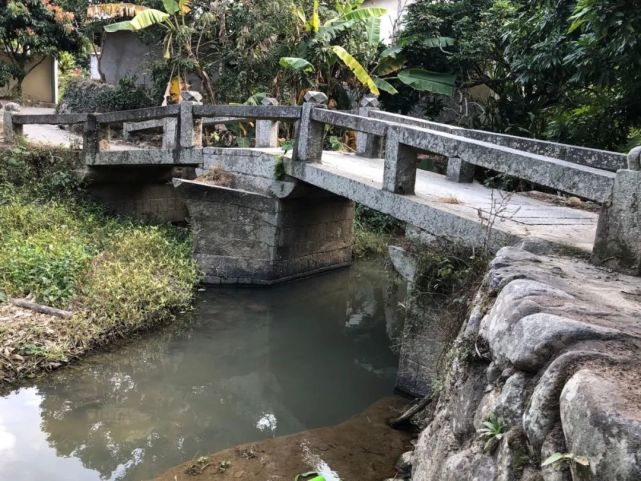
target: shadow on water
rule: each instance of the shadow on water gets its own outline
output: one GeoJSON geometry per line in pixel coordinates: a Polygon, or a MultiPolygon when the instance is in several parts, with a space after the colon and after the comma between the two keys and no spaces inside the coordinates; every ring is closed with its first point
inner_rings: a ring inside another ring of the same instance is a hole
{"type": "Polygon", "coordinates": [[[403,326],[391,274],[382,267],[383,261],[360,261],[352,268],[266,289],[211,288],[199,295],[196,309],[190,316],[157,333],[144,336],[113,351],[96,354],[35,384],[0,398],[0,480],[21,481],[44,479],[50,481],[145,480],[180,462],[244,442],[339,423],[393,391],[398,359],[394,349],[403,326]]]}

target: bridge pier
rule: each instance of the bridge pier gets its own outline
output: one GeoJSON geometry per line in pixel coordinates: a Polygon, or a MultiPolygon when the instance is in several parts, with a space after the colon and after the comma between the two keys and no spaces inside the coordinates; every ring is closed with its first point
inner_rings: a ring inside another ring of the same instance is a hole
{"type": "Polygon", "coordinates": [[[349,265],[352,259],[354,203],[347,199],[298,181],[281,181],[273,179],[275,166],[280,160],[272,155],[246,150],[222,149],[206,149],[205,161],[210,170],[210,180],[191,181],[175,179],[174,185],[178,194],[185,202],[190,216],[194,238],[194,257],[204,275],[204,282],[208,284],[252,284],[267,285],[349,265]]]}

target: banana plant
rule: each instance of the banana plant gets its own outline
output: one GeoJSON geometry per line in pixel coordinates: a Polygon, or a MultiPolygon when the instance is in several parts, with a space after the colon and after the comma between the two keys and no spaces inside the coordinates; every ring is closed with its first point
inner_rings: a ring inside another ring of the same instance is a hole
{"type": "Polygon", "coordinates": [[[337,15],[321,24],[318,0],[314,0],[310,17],[306,16],[304,9],[297,5],[292,5],[292,11],[309,37],[302,51],[313,52],[315,48],[325,54],[320,56],[325,62],[324,66],[313,59],[300,57],[281,57],[280,66],[284,69],[297,72],[304,75],[315,75],[317,83],[321,84],[322,74],[318,71],[324,68],[330,72],[324,77],[331,77],[331,65],[338,60],[348,68],[357,81],[374,95],[379,95],[381,90],[391,94],[399,93],[390,81],[397,80],[416,90],[448,95],[454,95],[455,75],[416,68],[405,68],[406,62],[402,55],[403,50],[412,40],[428,47],[442,48],[452,45],[453,39],[446,37],[419,39],[408,38],[388,48],[381,50],[381,18],[386,12],[385,8],[369,7],[361,7],[362,1],[336,3],[337,15]],[[341,35],[359,28],[374,55],[369,58],[368,66],[369,70],[341,45],[334,44],[341,35]]]}
{"type": "MultiPolygon", "coordinates": [[[[172,62],[174,66],[167,88],[165,97],[169,96],[174,103],[180,102],[181,86],[186,82],[185,78],[188,71],[193,70],[200,79],[206,96],[210,102],[214,102],[214,95],[209,77],[192,48],[192,36],[197,28],[206,28],[207,24],[211,22],[210,13],[205,12],[189,16],[192,11],[191,6],[191,0],[162,0],[164,11],[151,8],[139,7],[132,19],[106,25],[103,29],[107,32],[129,31],[136,32],[155,26],[162,27],[165,31],[163,43],[163,58],[172,62]]],[[[104,4],[99,7],[109,10],[113,9],[115,4],[104,4]]]]}
{"type": "Polygon", "coordinates": [[[368,36],[373,38],[372,43],[376,45],[380,42],[380,27],[381,17],[387,13],[386,9],[378,7],[360,7],[361,2],[337,2],[336,15],[321,23],[319,0],[314,0],[311,12],[308,18],[303,8],[297,5],[292,5],[292,11],[308,36],[301,50],[318,53],[316,57],[324,60],[323,65],[302,57],[280,57],[280,66],[285,69],[310,74],[315,74],[317,83],[329,82],[333,74],[333,67],[338,61],[348,68],[361,85],[365,86],[372,94],[379,95],[379,89],[374,80],[360,62],[342,46],[333,43],[340,35],[356,28],[366,29],[368,36]],[[326,70],[324,74],[318,70],[326,70]]]}

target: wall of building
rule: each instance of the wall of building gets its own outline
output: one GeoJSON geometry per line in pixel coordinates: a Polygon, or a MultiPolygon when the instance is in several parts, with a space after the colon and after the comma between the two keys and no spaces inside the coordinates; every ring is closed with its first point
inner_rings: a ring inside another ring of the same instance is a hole
{"type": "Polygon", "coordinates": [[[121,79],[128,76],[135,76],[138,84],[151,85],[152,80],[145,70],[146,64],[157,59],[161,58],[160,48],[144,44],[135,33],[131,32],[123,31],[105,34],[99,63],[100,71],[104,76],[104,80],[110,84],[115,84],[121,79]]]}
{"type": "MultiPolygon", "coordinates": [[[[47,57],[32,70],[23,81],[22,88],[23,99],[27,101],[35,103],[54,104],[58,102],[58,85],[57,62],[53,57],[47,57]]],[[[12,82],[4,87],[0,88],[0,96],[5,97],[10,95],[12,90],[16,82],[12,82]]],[[[29,69],[37,59],[29,64],[29,69]]]]}

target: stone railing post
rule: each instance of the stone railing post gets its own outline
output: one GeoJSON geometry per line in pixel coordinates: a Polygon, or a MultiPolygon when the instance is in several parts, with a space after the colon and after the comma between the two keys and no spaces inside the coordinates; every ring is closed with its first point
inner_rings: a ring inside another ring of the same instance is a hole
{"type": "Polygon", "coordinates": [[[194,102],[188,101],[183,101],[180,105],[180,116],[179,123],[180,127],[179,132],[179,147],[189,149],[202,146],[202,119],[194,119],[193,112],[193,108],[194,102]]]}
{"type": "Polygon", "coordinates": [[[4,138],[6,143],[14,143],[17,137],[23,136],[23,124],[13,124],[13,112],[5,110],[3,116],[3,122],[4,138]]]}
{"type": "Polygon", "coordinates": [[[390,127],[387,134],[383,181],[383,190],[399,194],[408,195],[414,194],[415,190],[417,163],[417,154],[414,149],[401,143],[399,137],[399,130],[393,127],[390,127]]]}
{"type": "MultiPolygon", "coordinates": [[[[255,147],[278,147],[279,121],[263,120],[256,120],[255,137],[255,147]]],[[[275,98],[267,97],[262,100],[261,104],[264,106],[279,106],[278,102],[275,98]]]]}
{"type": "Polygon", "coordinates": [[[172,150],[176,149],[179,143],[178,133],[178,119],[175,117],[167,117],[163,119],[163,126],[162,149],[165,150],[172,150]]]}
{"type": "Polygon", "coordinates": [[[83,157],[85,164],[93,164],[97,155],[100,150],[100,127],[95,114],[88,113],[85,123],[84,121],[83,136],[83,157]]]}
{"type": "Polygon", "coordinates": [[[301,113],[301,117],[298,129],[298,134],[296,140],[294,160],[306,162],[320,162],[322,156],[323,146],[324,124],[311,120],[311,113],[314,108],[326,106],[328,98],[324,93],[315,91],[308,91],[305,95],[301,113]]]}
{"type": "MultiPolygon", "coordinates": [[[[356,151],[357,155],[368,158],[383,158],[383,138],[381,137],[361,132],[357,132],[356,137],[356,151]]],[[[380,104],[377,98],[372,95],[366,95],[361,100],[358,110],[358,115],[364,117],[369,117],[370,111],[379,109],[380,104]]]]}
{"type": "Polygon", "coordinates": [[[473,182],[475,170],[475,166],[474,165],[464,161],[457,157],[449,157],[447,167],[447,179],[459,183],[469,183],[473,182]]]}
{"type": "Polygon", "coordinates": [[[631,150],[627,157],[628,169],[617,170],[611,197],[603,206],[598,222],[596,236],[592,256],[592,260],[595,264],[606,265],[622,272],[634,275],[641,275],[641,145],[631,150]]]}

